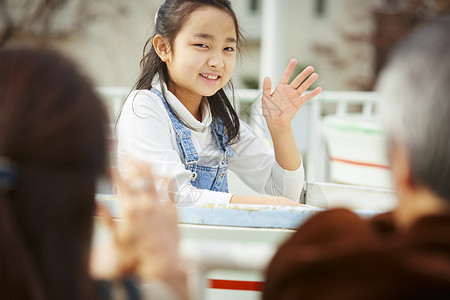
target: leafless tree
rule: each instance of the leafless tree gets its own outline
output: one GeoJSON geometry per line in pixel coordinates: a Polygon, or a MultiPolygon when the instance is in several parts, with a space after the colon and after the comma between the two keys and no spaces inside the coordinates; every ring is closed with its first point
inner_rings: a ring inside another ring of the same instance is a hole
{"type": "Polygon", "coordinates": [[[375,73],[378,74],[385,64],[392,50],[399,41],[408,33],[419,24],[426,21],[442,15],[446,15],[450,13],[450,0],[380,0],[374,9],[375,27],[376,27],[373,39],[374,45],[376,52],[375,73]]]}
{"type": "Polygon", "coordinates": [[[10,41],[14,39],[21,38],[31,39],[39,43],[43,44],[47,43],[50,39],[60,38],[64,38],[80,32],[84,29],[93,21],[97,19],[108,15],[126,12],[126,7],[118,1],[96,0],[97,1],[87,0],[0,0],[0,48],[4,46],[10,41]]]}

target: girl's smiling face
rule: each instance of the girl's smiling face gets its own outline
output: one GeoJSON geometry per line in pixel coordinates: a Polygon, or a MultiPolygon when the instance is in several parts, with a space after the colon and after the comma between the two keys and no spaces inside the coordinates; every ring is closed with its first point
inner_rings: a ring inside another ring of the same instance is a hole
{"type": "Polygon", "coordinates": [[[192,12],[178,33],[171,48],[163,59],[166,63],[171,80],[169,84],[168,88],[183,103],[201,100],[202,96],[211,96],[226,85],[230,79],[235,66],[236,56],[236,40],[237,42],[236,30],[233,19],[227,12],[210,6],[204,6],[192,12]]]}

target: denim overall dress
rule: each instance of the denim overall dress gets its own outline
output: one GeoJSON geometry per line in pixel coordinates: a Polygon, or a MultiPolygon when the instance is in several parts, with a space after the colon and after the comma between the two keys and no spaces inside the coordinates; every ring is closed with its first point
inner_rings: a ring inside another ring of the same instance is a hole
{"type": "Polygon", "coordinates": [[[224,132],[224,127],[222,123],[213,118],[211,124],[213,133],[217,142],[218,146],[222,153],[222,157],[220,163],[216,166],[206,166],[198,164],[199,156],[194,146],[191,136],[191,131],[182,124],[169,107],[161,92],[155,89],[150,90],[160,97],[170,118],[174,131],[175,129],[177,143],[180,151],[181,157],[186,169],[192,171],[191,180],[191,184],[195,187],[201,189],[205,189],[213,191],[228,192],[227,172],[229,159],[234,155],[230,147],[227,143],[228,137],[224,132]]]}

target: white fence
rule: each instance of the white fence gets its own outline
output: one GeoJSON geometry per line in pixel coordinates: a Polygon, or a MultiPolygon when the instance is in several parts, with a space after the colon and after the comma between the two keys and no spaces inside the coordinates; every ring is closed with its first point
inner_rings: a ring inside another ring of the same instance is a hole
{"type": "MultiPolygon", "coordinates": [[[[342,117],[352,112],[360,112],[364,118],[373,116],[378,94],[374,92],[356,92],[324,91],[315,98],[304,105],[299,111],[293,121],[294,135],[298,148],[302,155],[306,160],[305,166],[306,170],[306,177],[308,181],[325,182],[329,182],[328,161],[328,156],[321,126],[321,121],[324,115],[333,114],[342,117]]],[[[270,139],[269,133],[261,112],[261,101],[260,103],[261,92],[256,90],[238,90],[237,95],[241,104],[247,111],[241,113],[246,117],[248,122],[259,136],[270,139]]]]}

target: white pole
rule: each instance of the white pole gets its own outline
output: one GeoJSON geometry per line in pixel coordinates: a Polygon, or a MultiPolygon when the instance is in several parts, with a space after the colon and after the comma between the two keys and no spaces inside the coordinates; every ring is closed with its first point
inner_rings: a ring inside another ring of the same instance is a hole
{"type": "Polygon", "coordinates": [[[285,26],[286,12],[286,0],[262,0],[262,13],[261,36],[261,48],[260,73],[259,77],[260,87],[262,90],[262,83],[265,76],[269,76],[272,80],[272,89],[277,85],[286,66],[287,62],[285,59],[285,34],[286,30],[285,26]]]}

